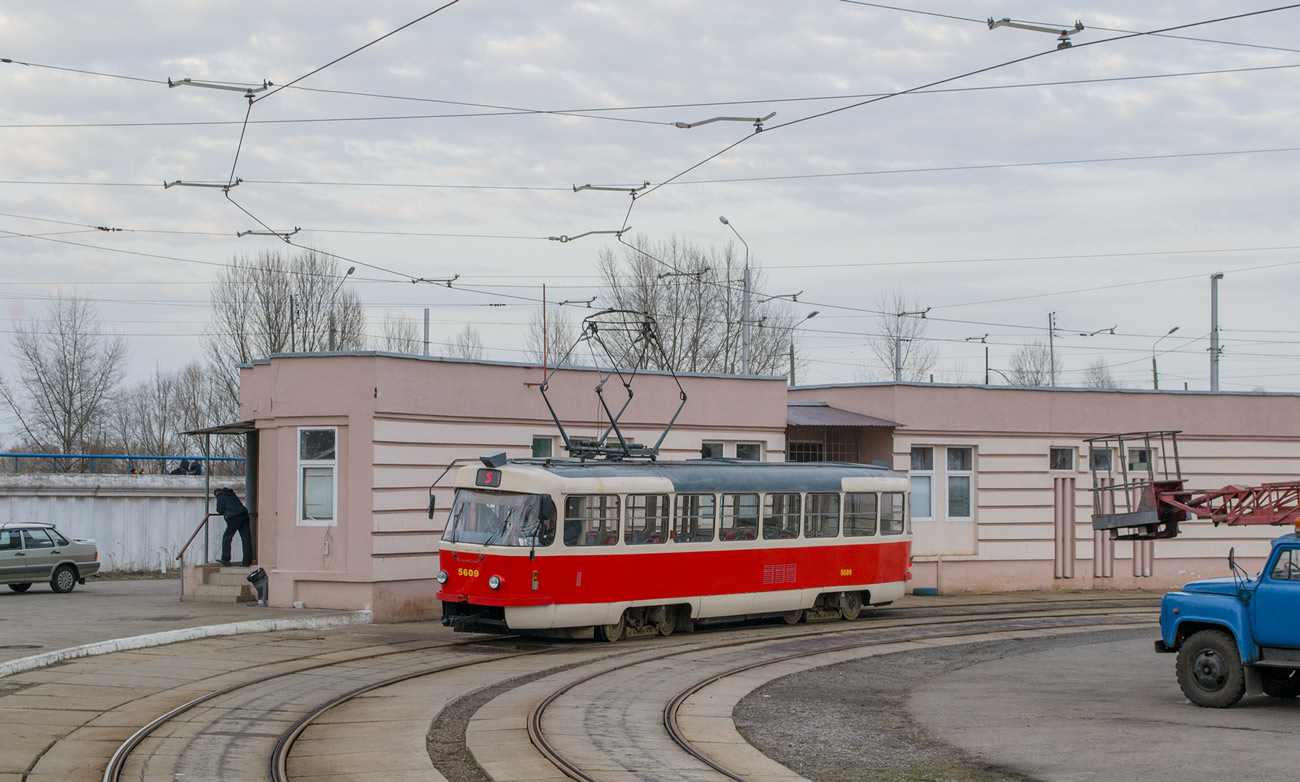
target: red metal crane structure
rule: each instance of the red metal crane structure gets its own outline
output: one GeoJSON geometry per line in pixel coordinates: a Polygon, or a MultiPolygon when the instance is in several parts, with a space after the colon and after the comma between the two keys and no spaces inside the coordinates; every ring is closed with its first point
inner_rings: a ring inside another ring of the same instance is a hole
{"type": "Polygon", "coordinates": [[[1216,526],[1296,524],[1300,531],[1300,482],[1267,483],[1257,486],[1230,486],[1213,490],[1194,490],[1185,488],[1177,442],[1178,431],[1150,431],[1116,434],[1084,440],[1089,444],[1093,483],[1093,529],[1109,531],[1111,540],[1148,540],[1177,537],[1180,522],[1194,518],[1209,519],[1216,526]]]}

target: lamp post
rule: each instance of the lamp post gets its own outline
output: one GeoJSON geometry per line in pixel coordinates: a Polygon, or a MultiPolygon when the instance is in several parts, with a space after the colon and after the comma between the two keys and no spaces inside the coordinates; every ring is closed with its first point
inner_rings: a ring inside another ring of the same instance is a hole
{"type": "Polygon", "coordinates": [[[745,247],[745,263],[743,279],[743,292],[741,321],[742,329],[742,374],[750,375],[750,324],[749,320],[750,290],[749,250],[747,243],[725,216],[720,216],[719,219],[721,223],[729,227],[745,247]]]}
{"type": "Polygon", "coordinates": [[[790,387],[796,386],[796,368],[794,346],[794,330],[807,321],[818,315],[820,311],[813,311],[806,316],[803,320],[791,327],[789,360],[790,362],[790,387]]]}
{"type": "Polygon", "coordinates": [[[336,334],[334,308],[334,300],[349,276],[351,276],[356,270],[356,266],[351,266],[347,270],[336,287],[332,292],[329,298],[328,306],[330,307],[329,317],[330,351],[336,350],[336,334]]]}
{"type": "Polygon", "coordinates": [[[1174,326],[1164,335],[1157,339],[1153,345],[1152,352],[1153,390],[1158,390],[1158,373],[1156,353],[1156,348],[1161,341],[1179,330],[1179,326],[1174,326]]]}

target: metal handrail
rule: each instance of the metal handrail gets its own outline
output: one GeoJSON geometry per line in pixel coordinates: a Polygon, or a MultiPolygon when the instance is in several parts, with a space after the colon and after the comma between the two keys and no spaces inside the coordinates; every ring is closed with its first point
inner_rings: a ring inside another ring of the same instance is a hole
{"type": "Polygon", "coordinates": [[[180,575],[181,599],[184,595],[184,586],[185,578],[183,558],[188,547],[201,532],[204,531],[210,520],[213,516],[222,516],[219,513],[213,512],[206,515],[193,533],[182,546],[176,558],[180,575]]]}
{"type": "Polygon", "coordinates": [[[213,512],[206,515],[194,532],[181,548],[179,553],[176,558],[179,561],[183,560],[183,557],[188,547],[198,535],[208,524],[208,520],[214,516],[220,516],[220,513],[213,512]]]}

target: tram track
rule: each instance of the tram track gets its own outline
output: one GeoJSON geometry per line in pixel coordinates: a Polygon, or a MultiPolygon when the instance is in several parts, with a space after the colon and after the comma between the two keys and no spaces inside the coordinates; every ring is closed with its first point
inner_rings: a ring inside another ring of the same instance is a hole
{"type": "MultiPolygon", "coordinates": [[[[1065,632],[1095,628],[1102,629],[1148,623],[1150,619],[1131,607],[1095,610],[1042,611],[1036,616],[1020,613],[944,622],[900,622],[887,627],[838,629],[776,638],[738,640],[699,648],[684,648],[639,660],[633,665],[643,666],[685,656],[743,647],[751,654],[765,647],[779,648],[793,641],[798,645],[839,636],[852,636],[853,640],[823,645],[816,650],[800,649],[729,667],[698,679],[676,693],[663,709],[661,727],[678,750],[723,777],[740,782],[747,782],[750,778],[711,757],[697,747],[680,725],[679,715],[684,704],[707,687],[730,677],[808,657],[852,650],[888,653],[887,647],[900,647],[917,642],[959,642],[963,638],[979,636],[983,641],[1017,637],[1030,630],[1065,632]],[[954,624],[966,625],[965,629],[954,632],[938,631],[954,624]],[[933,628],[934,632],[915,632],[922,628],[933,628]]],[[[600,779],[549,739],[543,725],[546,712],[561,698],[608,675],[610,671],[598,671],[569,682],[553,691],[537,703],[528,716],[529,737],[538,752],[569,778],[586,782],[595,782],[600,779]]],[[[604,752],[606,761],[613,761],[612,756],[628,756],[632,748],[604,752]]]]}
{"type": "MultiPolygon", "coordinates": [[[[120,782],[126,762],[141,744],[165,725],[202,706],[226,696],[288,677],[392,656],[415,654],[437,650],[444,650],[498,642],[512,638],[507,636],[497,639],[474,638],[457,641],[421,644],[370,654],[352,656],[340,659],[334,659],[261,676],[229,685],[190,700],[158,716],[136,731],[121,744],[110,758],[102,776],[102,782],[120,782]]],[[[517,654],[497,656],[496,660],[528,653],[522,652],[517,654]]],[[[278,661],[268,665],[283,665],[286,661],[278,661]]]]}
{"type": "MultiPolygon", "coordinates": [[[[122,774],[131,759],[150,737],[204,706],[213,708],[213,716],[201,719],[210,729],[219,725],[223,714],[246,710],[249,726],[273,713],[265,725],[275,733],[257,732],[259,743],[268,746],[260,766],[275,782],[289,782],[289,756],[305,731],[344,704],[371,693],[414,680],[519,657],[566,651],[581,660],[547,668],[545,663],[533,679],[543,678],[566,668],[614,663],[615,668],[647,664],[672,657],[707,654],[734,647],[812,643],[817,639],[849,635],[878,637],[873,644],[899,643],[878,638],[883,633],[932,633],[928,628],[997,621],[1014,622],[1054,615],[1060,618],[1093,617],[1154,609],[1154,599],[1106,601],[1100,605],[1084,601],[1032,601],[995,607],[958,606],[951,609],[914,608],[877,611],[854,622],[790,627],[770,626],[745,630],[725,629],[726,634],[747,633],[745,638],[712,638],[706,633],[660,639],[658,643],[671,643],[674,647],[652,655],[653,646],[635,641],[615,646],[566,644],[475,656],[466,660],[411,661],[397,671],[374,671],[373,661],[404,655],[409,657],[471,649],[511,641],[511,637],[418,644],[407,642],[402,648],[323,661],[238,682],[185,702],[150,721],[119,746],[105,769],[102,782],[115,782],[136,776],[122,774]],[[337,685],[323,701],[317,697],[311,705],[287,707],[286,703],[300,695],[286,681],[306,676],[338,685],[330,669],[340,670],[339,677],[355,675],[359,666],[369,680],[341,691],[337,685]],[[263,689],[272,684],[260,701],[236,703],[238,693],[263,689]],[[281,731],[278,725],[294,717],[293,722],[281,731]],[[285,714],[293,709],[298,711],[286,719],[285,714]]],[[[528,719],[529,737],[540,754],[573,779],[589,779],[579,764],[567,763],[564,752],[551,748],[541,722],[547,707],[582,683],[575,682],[545,700],[528,719]]],[[[693,694],[716,680],[735,674],[739,669],[693,682],[691,692],[679,691],[671,720],[666,710],[662,729],[673,735],[677,711],[693,694]]],[[[178,728],[168,740],[180,743],[180,748],[158,753],[156,747],[147,754],[188,753],[211,760],[193,745],[205,732],[201,728],[189,738],[178,728]]],[[[692,753],[689,739],[678,745],[681,752],[692,753]]],[[[795,659],[808,651],[789,652],[783,659],[795,659]]],[[[962,633],[949,633],[947,637],[984,632],[978,628],[962,633]]],[[[233,731],[211,730],[214,735],[229,735],[233,731]]],[[[748,667],[776,664],[771,659],[748,667]]],[[[141,770],[140,779],[155,778],[141,770]]],[[[599,671],[583,680],[599,678],[599,671]]]]}

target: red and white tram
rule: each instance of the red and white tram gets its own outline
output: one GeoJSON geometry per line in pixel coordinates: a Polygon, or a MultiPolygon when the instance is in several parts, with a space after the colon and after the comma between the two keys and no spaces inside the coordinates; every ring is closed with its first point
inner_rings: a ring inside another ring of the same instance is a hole
{"type": "Polygon", "coordinates": [[[676,462],[581,461],[522,459],[461,468],[455,481],[456,493],[440,547],[439,593],[444,624],[467,630],[532,631],[594,630],[597,637],[612,641],[627,635],[673,632],[701,619],[780,614],[792,623],[804,619],[856,618],[864,605],[884,605],[902,596],[910,573],[911,534],[906,477],[880,467],[839,463],[767,463],[713,459],[676,462]]]}

